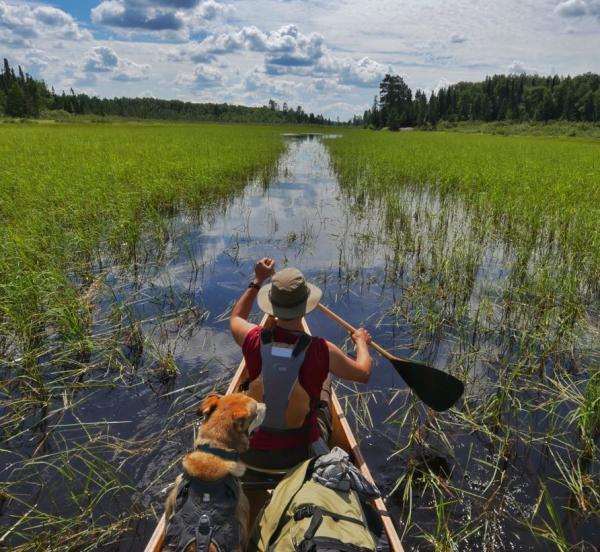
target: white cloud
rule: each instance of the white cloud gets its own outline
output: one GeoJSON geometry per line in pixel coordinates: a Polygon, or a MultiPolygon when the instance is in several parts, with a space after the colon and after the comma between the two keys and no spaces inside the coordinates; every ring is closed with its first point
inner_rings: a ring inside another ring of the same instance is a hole
{"type": "Polygon", "coordinates": [[[32,46],[31,41],[13,32],[12,30],[3,28],[0,27],[0,42],[4,47],[17,48],[27,48],[32,46]]]}
{"type": "Polygon", "coordinates": [[[194,13],[194,17],[198,18],[201,23],[214,20],[220,17],[231,15],[233,9],[231,6],[222,4],[212,0],[207,0],[198,6],[194,13]]]}
{"type": "Polygon", "coordinates": [[[463,43],[467,41],[468,40],[466,36],[464,34],[460,33],[453,33],[450,37],[450,42],[453,43],[463,43]]]}
{"type": "Polygon", "coordinates": [[[600,0],[563,0],[554,8],[554,13],[562,17],[570,18],[587,16],[596,17],[600,22],[600,0]]]}
{"type": "Polygon", "coordinates": [[[206,0],[202,2],[198,0],[103,0],[99,5],[92,9],[91,13],[92,21],[99,25],[105,25],[127,32],[156,32],[170,34],[185,38],[192,32],[204,29],[214,20],[231,12],[232,8],[213,0],[206,0]]]}
{"type": "Polygon", "coordinates": [[[121,59],[112,48],[103,46],[99,46],[92,49],[87,55],[83,63],[83,72],[87,74],[89,79],[90,74],[99,73],[110,73],[110,79],[124,82],[146,80],[149,76],[150,66],[146,64],[138,64],[128,59],[121,59]]]}
{"type": "Polygon", "coordinates": [[[238,30],[208,36],[204,40],[192,47],[183,47],[169,57],[174,61],[181,61],[188,58],[197,63],[207,64],[215,61],[220,56],[243,52],[256,52],[264,54],[264,72],[274,78],[286,75],[294,75],[308,77],[336,76],[338,84],[362,87],[375,87],[386,73],[393,71],[391,66],[381,64],[368,57],[356,59],[336,57],[327,49],[323,36],[317,33],[304,34],[294,25],[285,25],[274,31],[264,32],[254,26],[244,27],[238,30]]]}
{"type": "Polygon", "coordinates": [[[30,40],[39,38],[44,39],[85,40],[92,39],[88,31],[81,29],[71,15],[59,9],[48,6],[11,4],[0,0],[0,37],[2,41],[14,46],[29,46],[30,40]]]}
{"type": "Polygon", "coordinates": [[[306,35],[301,33],[295,25],[285,25],[275,31],[263,32],[255,26],[248,26],[235,31],[210,35],[195,46],[182,48],[178,53],[179,59],[189,56],[193,61],[205,63],[209,62],[219,55],[224,55],[242,51],[260,52],[265,53],[265,66],[313,66],[324,53],[324,39],[319,33],[313,33],[306,35]]]}
{"type": "Polygon", "coordinates": [[[184,73],[177,76],[176,84],[196,89],[212,88],[222,85],[223,77],[220,71],[210,66],[199,64],[194,67],[193,73],[184,73]]]}
{"type": "Polygon", "coordinates": [[[96,47],[91,51],[90,51],[85,61],[83,70],[86,72],[109,72],[113,70],[117,67],[119,60],[117,54],[111,48],[105,47],[96,47]]]}
{"type": "Polygon", "coordinates": [[[27,52],[26,56],[27,66],[34,66],[42,69],[47,67],[51,64],[56,64],[60,62],[59,58],[55,56],[51,56],[47,54],[42,50],[36,49],[32,49],[27,52]]]}
{"type": "Polygon", "coordinates": [[[383,78],[386,73],[393,73],[393,69],[389,66],[385,66],[367,57],[365,57],[357,61],[346,60],[341,64],[341,68],[339,72],[339,83],[344,84],[365,87],[376,87],[383,78]]]}
{"type": "Polygon", "coordinates": [[[127,59],[122,59],[112,77],[112,80],[124,82],[131,82],[147,80],[149,77],[150,69],[150,65],[146,64],[139,64],[127,59]]]}
{"type": "Polygon", "coordinates": [[[537,73],[537,70],[531,67],[526,66],[522,61],[518,60],[514,60],[509,66],[507,71],[511,74],[524,74],[531,73],[529,74],[537,73]]]}
{"type": "Polygon", "coordinates": [[[442,89],[446,89],[454,83],[448,79],[444,77],[441,77],[436,85],[433,90],[437,93],[442,89]]]}

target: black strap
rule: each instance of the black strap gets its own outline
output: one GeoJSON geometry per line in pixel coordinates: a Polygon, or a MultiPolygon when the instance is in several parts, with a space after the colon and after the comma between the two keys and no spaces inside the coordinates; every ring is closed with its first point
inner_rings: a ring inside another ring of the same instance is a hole
{"type": "Polygon", "coordinates": [[[211,523],[209,516],[205,514],[203,514],[198,521],[198,525],[196,529],[196,552],[209,552],[209,547],[211,543],[212,534],[214,529],[211,523]]]}
{"type": "Polygon", "coordinates": [[[273,329],[271,328],[263,328],[261,331],[260,335],[261,343],[265,345],[271,343],[273,340],[273,329]]]}
{"type": "MultiPolygon", "coordinates": [[[[319,507],[315,507],[313,511],[311,520],[309,526],[304,534],[304,541],[312,541],[315,535],[323,520],[323,512],[319,507]]],[[[296,521],[303,518],[297,518],[296,515],[297,509],[293,516],[296,521]]]]}
{"type": "MultiPolygon", "coordinates": [[[[281,515],[277,526],[271,535],[268,545],[267,552],[274,552],[274,544],[279,536],[283,528],[289,520],[289,517],[285,514],[288,510],[296,494],[300,491],[301,486],[296,493],[292,494],[284,509],[282,510],[283,514],[281,515]]],[[[316,458],[310,461],[309,466],[305,474],[304,482],[306,482],[311,476],[314,465],[316,458]]]]}
{"type": "Polygon", "coordinates": [[[310,344],[312,340],[312,336],[306,334],[302,334],[298,340],[292,352],[292,356],[295,358],[302,352],[307,349],[310,344]]]}
{"type": "Polygon", "coordinates": [[[309,433],[314,428],[314,424],[310,424],[294,428],[274,428],[266,426],[260,426],[260,431],[263,432],[281,436],[282,435],[287,435],[291,436],[296,435],[303,435],[309,433]]]}
{"type": "Polygon", "coordinates": [[[369,549],[351,544],[345,543],[335,538],[325,537],[316,537],[309,541],[304,541],[295,547],[295,552],[372,552],[373,549],[369,549]]]}
{"type": "Polygon", "coordinates": [[[294,514],[294,519],[298,521],[307,517],[314,517],[318,515],[320,517],[319,526],[324,515],[330,517],[336,521],[345,521],[357,524],[364,527],[363,521],[347,516],[310,504],[302,504],[295,509],[294,514]]]}
{"type": "Polygon", "coordinates": [[[222,459],[230,461],[239,461],[240,455],[237,451],[233,451],[212,447],[207,444],[201,444],[196,447],[196,450],[214,455],[222,459]]]}
{"type": "Polygon", "coordinates": [[[324,551],[339,552],[369,552],[363,548],[342,542],[335,539],[320,537],[315,538],[315,535],[323,520],[323,516],[329,516],[337,522],[342,521],[351,522],[364,527],[363,521],[330,511],[311,504],[302,504],[295,509],[294,514],[294,520],[297,521],[308,517],[312,518],[308,528],[304,534],[302,543],[296,548],[297,552],[316,552],[320,550],[324,551]]]}
{"type": "MultiPolygon", "coordinates": [[[[303,333],[299,338],[292,352],[292,356],[296,357],[309,346],[312,340],[312,336],[307,334],[303,333]]],[[[264,346],[274,341],[274,333],[273,328],[262,328],[260,335],[261,342],[264,346]]]]}

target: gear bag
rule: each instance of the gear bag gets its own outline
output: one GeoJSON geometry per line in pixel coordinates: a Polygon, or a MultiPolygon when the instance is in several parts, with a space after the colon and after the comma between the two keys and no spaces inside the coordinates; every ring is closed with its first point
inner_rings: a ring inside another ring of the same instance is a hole
{"type": "Polygon", "coordinates": [[[177,552],[183,552],[191,544],[195,542],[197,552],[207,552],[211,542],[217,545],[218,549],[223,552],[239,549],[241,545],[242,529],[238,520],[237,510],[240,489],[238,480],[231,475],[215,481],[205,481],[193,478],[185,473],[177,493],[175,505],[175,513],[168,522],[164,545],[177,552]]]}
{"type": "Polygon", "coordinates": [[[247,551],[252,552],[372,552],[377,550],[377,539],[369,530],[367,517],[355,490],[339,491],[328,488],[317,482],[310,479],[314,459],[304,462],[289,472],[277,486],[270,501],[259,514],[253,529],[247,551]]]}

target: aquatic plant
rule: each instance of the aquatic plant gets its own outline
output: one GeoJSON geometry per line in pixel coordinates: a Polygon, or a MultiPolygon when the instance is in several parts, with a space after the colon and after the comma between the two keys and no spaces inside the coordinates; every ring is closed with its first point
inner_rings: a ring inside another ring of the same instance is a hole
{"type": "MultiPolygon", "coordinates": [[[[395,329],[406,327],[411,339],[396,346],[464,378],[468,383],[463,403],[446,413],[415,412],[415,405],[398,399],[400,392],[390,393],[389,435],[394,435],[397,479],[389,487],[400,508],[397,518],[407,544],[431,550],[510,550],[516,541],[524,549],[592,550],[600,532],[598,437],[599,286],[600,262],[600,155],[600,141],[523,136],[507,137],[426,132],[389,133],[344,129],[343,138],[325,142],[332,156],[332,164],[359,226],[366,218],[380,222],[371,228],[372,248],[377,248],[386,261],[380,285],[392,291],[393,301],[382,313],[379,328],[387,328],[391,345],[395,329]],[[442,474],[427,468],[433,458],[442,458],[453,468],[442,474]]],[[[340,273],[349,273],[356,263],[341,263],[340,273]]],[[[386,342],[385,332],[376,339],[386,342]]]]}
{"type": "Polygon", "coordinates": [[[231,197],[256,179],[267,180],[285,146],[278,135],[281,130],[263,126],[173,125],[23,125],[0,128],[0,331],[0,466],[0,508],[2,515],[0,546],[16,550],[96,550],[119,540],[148,514],[138,493],[156,483],[134,481],[136,461],[158,444],[171,443],[182,428],[168,425],[171,416],[179,420],[214,383],[200,365],[192,378],[179,375],[175,357],[176,342],[198,330],[207,316],[196,294],[198,263],[190,254],[190,281],[187,290],[161,276],[170,254],[169,247],[178,231],[177,220],[185,215],[198,221],[227,204],[231,197]],[[183,413],[164,412],[165,424],[143,437],[144,416],[125,407],[131,397],[150,393],[161,409],[159,397],[170,396],[168,403],[184,407],[183,413]],[[160,290],[154,296],[147,291],[152,285],[160,290]]]}

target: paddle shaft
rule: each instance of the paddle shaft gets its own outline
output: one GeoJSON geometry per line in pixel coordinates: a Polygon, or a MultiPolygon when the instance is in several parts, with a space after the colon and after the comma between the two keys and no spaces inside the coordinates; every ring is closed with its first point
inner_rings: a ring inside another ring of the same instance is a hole
{"type": "MultiPolygon", "coordinates": [[[[321,311],[333,320],[339,324],[347,330],[353,333],[357,331],[354,327],[342,318],[321,303],[320,302],[317,306],[321,311]]],[[[371,347],[383,356],[389,360],[403,360],[395,357],[390,353],[379,345],[373,341],[369,342],[371,347]]]]}

